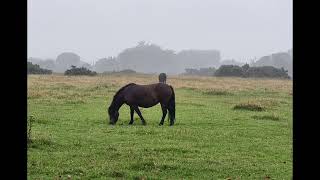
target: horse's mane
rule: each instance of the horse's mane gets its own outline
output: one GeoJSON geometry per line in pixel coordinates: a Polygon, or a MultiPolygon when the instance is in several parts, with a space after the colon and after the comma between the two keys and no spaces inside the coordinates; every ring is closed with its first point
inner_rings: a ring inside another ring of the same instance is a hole
{"type": "Polygon", "coordinates": [[[114,106],[116,102],[115,100],[116,98],[119,94],[121,92],[127,87],[131,85],[134,85],[136,83],[130,83],[126,85],[119,89],[116,93],[113,98],[113,100],[110,106],[109,107],[109,112],[112,108],[113,109],[114,106]]]}
{"type": "Polygon", "coordinates": [[[117,97],[120,92],[121,92],[127,87],[131,85],[134,85],[136,83],[130,83],[126,85],[119,89],[114,96],[114,98],[117,97]]]}

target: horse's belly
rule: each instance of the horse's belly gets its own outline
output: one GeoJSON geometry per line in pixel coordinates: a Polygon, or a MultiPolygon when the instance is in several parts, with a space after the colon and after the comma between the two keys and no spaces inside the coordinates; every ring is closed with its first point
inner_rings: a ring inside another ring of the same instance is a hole
{"type": "Polygon", "coordinates": [[[159,103],[152,102],[151,104],[151,102],[149,103],[138,104],[139,107],[148,108],[156,105],[157,104],[159,103]]]}
{"type": "Polygon", "coordinates": [[[138,92],[140,93],[128,95],[125,99],[126,103],[130,105],[130,104],[134,105],[138,105],[139,107],[148,108],[154,106],[159,103],[159,100],[150,93],[148,93],[138,92]]]}

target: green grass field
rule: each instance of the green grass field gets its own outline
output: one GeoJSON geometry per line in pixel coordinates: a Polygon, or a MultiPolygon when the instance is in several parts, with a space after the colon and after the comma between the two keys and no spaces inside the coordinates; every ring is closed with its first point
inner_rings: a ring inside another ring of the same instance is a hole
{"type": "Polygon", "coordinates": [[[175,89],[176,99],[176,124],[171,128],[166,118],[164,126],[158,126],[162,113],[159,105],[146,109],[142,109],[142,114],[146,120],[148,126],[142,126],[136,112],[133,126],[128,125],[130,118],[129,108],[125,104],[120,110],[119,120],[115,126],[110,126],[107,114],[107,109],[115,92],[122,86],[130,82],[141,84],[157,82],[157,76],[137,75],[118,75],[87,77],[67,77],[60,75],[29,75],[28,80],[28,118],[32,117],[31,140],[28,144],[28,179],[178,179],[292,179],[292,81],[288,80],[253,79],[178,76],[168,77],[167,83],[172,85],[175,89]]]}

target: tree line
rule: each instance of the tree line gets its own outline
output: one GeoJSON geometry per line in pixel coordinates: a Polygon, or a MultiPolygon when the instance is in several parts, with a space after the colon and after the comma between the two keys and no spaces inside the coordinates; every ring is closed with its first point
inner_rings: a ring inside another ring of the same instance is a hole
{"type": "MultiPolygon", "coordinates": [[[[133,47],[125,49],[116,57],[110,57],[98,59],[95,63],[91,64],[87,63],[76,54],[71,52],[64,52],[57,56],[56,60],[50,59],[43,60],[38,58],[29,58],[28,61],[34,64],[38,64],[41,68],[50,70],[54,72],[62,73],[74,66],[87,69],[99,73],[104,73],[119,72],[125,70],[129,70],[144,73],[156,73],[165,72],[169,74],[191,74],[213,76],[216,69],[224,65],[234,65],[241,66],[245,63],[232,60],[221,60],[220,53],[218,50],[183,50],[177,53],[171,50],[163,49],[159,46],[154,44],[149,44],[142,41],[133,47]]],[[[251,60],[250,65],[251,69],[256,69],[252,67],[272,66],[279,69],[283,68],[292,77],[292,49],[287,52],[282,52],[276,53],[262,57],[256,61],[251,60]]],[[[249,70],[256,72],[262,70],[249,70]]]]}
{"type": "Polygon", "coordinates": [[[228,77],[237,77],[250,78],[248,77],[255,78],[279,78],[290,79],[290,76],[288,75],[288,71],[283,68],[277,68],[272,66],[268,66],[250,67],[249,63],[242,66],[234,65],[223,65],[221,66],[217,69],[213,67],[207,68],[193,69],[187,68],[189,69],[185,69],[185,73],[182,74],[187,75],[192,75],[207,76],[228,77]]]}

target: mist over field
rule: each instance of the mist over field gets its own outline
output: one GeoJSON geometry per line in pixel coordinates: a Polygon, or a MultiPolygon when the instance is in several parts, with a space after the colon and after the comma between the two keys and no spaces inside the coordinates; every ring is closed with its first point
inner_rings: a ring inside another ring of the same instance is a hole
{"type": "Polygon", "coordinates": [[[218,67],[224,64],[242,65],[246,63],[253,65],[271,65],[279,68],[283,67],[291,73],[292,55],[292,1],[287,0],[277,1],[251,0],[237,1],[233,0],[217,1],[204,0],[200,2],[193,0],[182,1],[176,0],[152,1],[144,0],[132,1],[126,0],[114,1],[92,0],[66,1],[30,0],[28,4],[28,57],[30,61],[57,72],[64,72],[69,64],[59,56],[64,53],[73,53],[80,58],[72,63],[74,65],[87,67],[98,72],[113,71],[124,69],[132,69],[139,72],[150,73],[166,72],[170,74],[176,74],[183,73],[186,68],[198,68],[218,67]]]}

